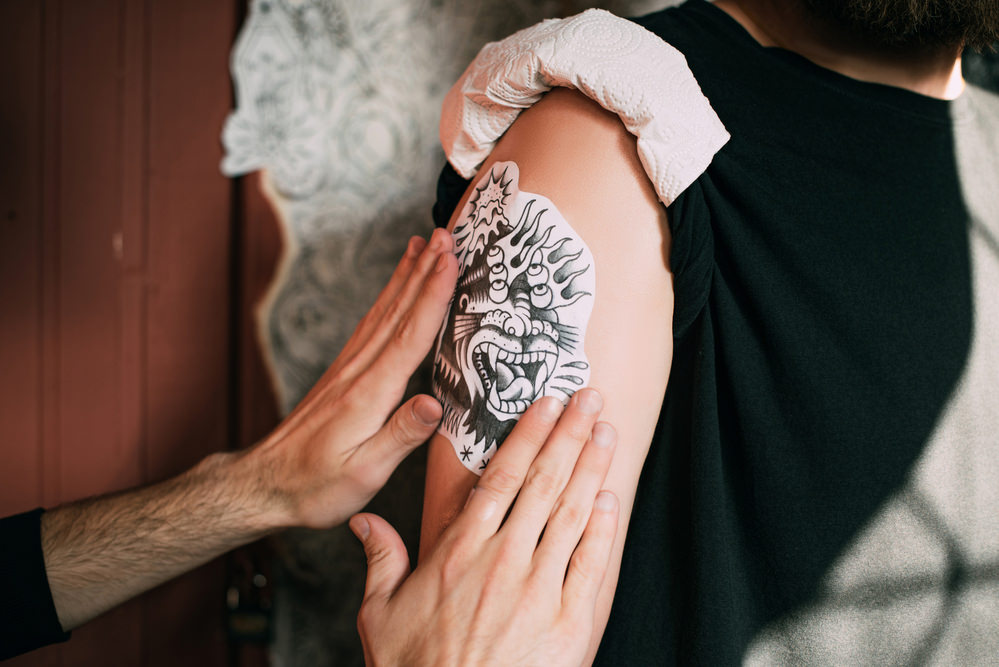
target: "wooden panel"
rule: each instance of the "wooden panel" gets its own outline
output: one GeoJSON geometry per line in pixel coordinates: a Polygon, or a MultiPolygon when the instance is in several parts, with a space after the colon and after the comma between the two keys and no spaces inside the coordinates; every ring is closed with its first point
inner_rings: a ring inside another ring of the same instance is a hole
{"type": "Polygon", "coordinates": [[[16,103],[0,103],[0,444],[3,448],[0,463],[0,516],[42,505],[41,410],[41,252],[41,166],[42,52],[41,48],[42,20],[41,5],[31,2],[1,2],[0,7],[0,87],[16,98],[16,103]]]}
{"type": "MultiPolygon", "coordinates": [[[[6,97],[0,111],[0,413],[0,515],[162,479],[235,442],[233,315],[233,188],[218,172],[221,151],[218,135],[232,100],[227,64],[239,2],[91,0],[84,2],[0,0],[0,81],[6,97]]],[[[11,665],[93,665],[224,664],[227,660],[223,607],[226,575],[221,559],[76,631],[71,642],[12,660],[11,665]]]]}
{"type": "Polygon", "coordinates": [[[60,205],[59,320],[59,382],[61,449],[60,502],[142,483],[138,447],[122,441],[121,425],[120,340],[122,326],[120,293],[122,280],[120,263],[115,254],[114,241],[121,233],[122,160],[123,92],[119,75],[121,39],[126,30],[117,0],[92,0],[85,2],[66,2],[62,5],[60,70],[58,74],[60,154],[58,196],[60,205]]]}
{"type": "MultiPolygon", "coordinates": [[[[227,59],[236,29],[233,3],[207,3],[200,0],[176,0],[150,4],[149,89],[148,265],[150,290],[147,317],[147,379],[149,423],[146,469],[149,479],[176,474],[209,453],[229,448],[231,304],[232,188],[217,168],[222,157],[219,134],[232,102],[227,59]]],[[[143,601],[148,633],[143,665],[222,664],[227,660],[224,627],[224,593],[226,586],[224,559],[220,559],[147,595],[143,601]]]]}
{"type": "Polygon", "coordinates": [[[59,487],[61,464],[61,398],[59,394],[60,356],[59,350],[61,338],[59,315],[60,304],[59,279],[61,274],[60,231],[62,210],[59,188],[59,176],[62,151],[59,123],[61,116],[61,91],[58,82],[62,64],[61,23],[61,0],[51,0],[42,4],[43,25],[40,40],[43,67],[41,72],[42,90],[41,116],[42,120],[40,197],[42,252],[40,260],[41,288],[39,296],[42,310],[42,349],[40,363],[40,408],[39,419],[41,435],[40,447],[42,456],[41,487],[44,505],[51,506],[61,502],[61,491],[59,487]]]}
{"type": "Polygon", "coordinates": [[[218,169],[222,154],[218,135],[232,102],[226,65],[235,22],[232,7],[198,0],[152,3],[150,65],[154,79],[149,91],[150,118],[149,233],[150,300],[148,318],[149,413],[161,416],[162,428],[150,430],[148,471],[151,476],[180,471],[202,456],[207,449],[224,449],[227,445],[230,290],[231,188],[218,169]]]}
{"type": "MultiPolygon", "coordinates": [[[[49,196],[57,205],[57,264],[52,276],[58,308],[48,334],[56,340],[53,360],[58,366],[55,386],[46,386],[46,393],[58,398],[57,413],[45,418],[57,422],[58,460],[51,474],[56,477],[56,503],[143,483],[141,442],[125,442],[121,428],[123,409],[121,334],[125,324],[121,307],[122,273],[115,240],[121,238],[124,159],[121,128],[137,121],[124,115],[136,113],[135,106],[126,106],[120,68],[124,58],[120,44],[128,29],[121,3],[114,0],[46,4],[58,18],[57,34],[47,36],[58,40],[57,68],[48,84],[57,90],[54,127],[48,128],[58,140],[55,189],[49,196]]],[[[75,632],[73,642],[60,650],[64,664],[96,664],[110,654],[121,664],[140,664],[144,635],[142,619],[129,604],[75,632]]]]}

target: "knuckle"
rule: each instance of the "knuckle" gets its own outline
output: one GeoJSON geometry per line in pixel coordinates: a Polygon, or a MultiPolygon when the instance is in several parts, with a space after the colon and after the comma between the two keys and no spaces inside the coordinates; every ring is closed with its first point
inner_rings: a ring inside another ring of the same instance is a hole
{"type": "Polygon", "coordinates": [[[384,314],[381,319],[386,322],[394,322],[402,318],[405,313],[405,307],[401,300],[395,299],[384,308],[384,314]]]}
{"type": "Polygon", "coordinates": [[[528,474],[524,487],[532,492],[546,499],[553,498],[561,491],[561,481],[558,475],[547,469],[538,467],[532,467],[528,474]]]}
{"type": "Polygon", "coordinates": [[[569,563],[569,572],[574,578],[583,583],[588,583],[595,579],[595,573],[593,560],[590,555],[578,549],[569,563]]]}
{"type": "Polygon", "coordinates": [[[602,575],[605,565],[593,550],[585,548],[577,548],[570,561],[569,565],[569,569],[575,576],[579,580],[585,583],[593,583],[599,580],[602,575]]]}
{"type": "Polygon", "coordinates": [[[362,374],[368,361],[365,354],[365,346],[362,346],[350,356],[337,363],[335,374],[331,379],[331,383],[339,388],[343,394],[344,385],[349,385],[349,383],[362,374]]]}
{"type": "Polygon", "coordinates": [[[527,424],[521,434],[522,438],[530,445],[532,450],[536,452],[542,449],[551,433],[551,429],[546,425],[541,425],[533,424],[529,426],[527,424]]]}
{"type": "Polygon", "coordinates": [[[577,504],[563,499],[559,501],[553,513],[552,523],[562,526],[574,531],[578,531],[583,525],[588,518],[588,514],[581,509],[577,504]]]}
{"type": "Polygon", "coordinates": [[[479,483],[479,488],[484,488],[505,496],[514,493],[519,490],[521,483],[521,477],[511,467],[494,463],[493,465],[487,467],[485,472],[479,483]]]}
{"type": "Polygon", "coordinates": [[[397,412],[388,422],[388,427],[390,438],[396,443],[402,445],[407,444],[413,440],[411,424],[403,417],[401,413],[397,412]]]}
{"type": "Polygon", "coordinates": [[[355,333],[366,330],[378,322],[381,318],[384,308],[381,304],[376,303],[372,307],[359,321],[355,328],[355,333]]]}
{"type": "Polygon", "coordinates": [[[394,340],[401,346],[405,348],[412,344],[416,334],[416,328],[412,313],[407,313],[401,320],[394,333],[394,340]]]}
{"type": "Polygon", "coordinates": [[[344,412],[349,413],[356,413],[365,411],[368,402],[364,396],[365,391],[355,383],[344,390],[337,400],[338,408],[344,412]]]}
{"type": "Polygon", "coordinates": [[[584,442],[588,440],[592,431],[592,425],[588,420],[578,421],[574,420],[567,425],[567,432],[569,437],[578,442],[584,442]]]}

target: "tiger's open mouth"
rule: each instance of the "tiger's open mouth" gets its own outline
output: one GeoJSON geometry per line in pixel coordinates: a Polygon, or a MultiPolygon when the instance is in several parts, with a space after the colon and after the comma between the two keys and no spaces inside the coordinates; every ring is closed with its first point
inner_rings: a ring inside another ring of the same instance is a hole
{"type": "Polygon", "coordinates": [[[523,346],[518,341],[505,344],[489,341],[479,344],[473,352],[473,362],[486,394],[489,407],[496,413],[512,418],[521,415],[533,401],[542,394],[545,384],[552,374],[558,357],[554,341],[539,341],[535,338],[525,351],[514,351],[508,348],[523,346]]]}

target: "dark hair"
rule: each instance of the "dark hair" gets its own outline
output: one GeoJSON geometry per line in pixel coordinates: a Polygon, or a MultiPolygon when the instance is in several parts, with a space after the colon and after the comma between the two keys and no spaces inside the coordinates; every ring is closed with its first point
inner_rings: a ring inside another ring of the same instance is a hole
{"type": "Polygon", "coordinates": [[[805,4],[818,14],[847,24],[853,29],[866,34],[888,45],[965,46],[978,50],[995,50],[999,37],[999,0],[804,0],[805,4]]]}

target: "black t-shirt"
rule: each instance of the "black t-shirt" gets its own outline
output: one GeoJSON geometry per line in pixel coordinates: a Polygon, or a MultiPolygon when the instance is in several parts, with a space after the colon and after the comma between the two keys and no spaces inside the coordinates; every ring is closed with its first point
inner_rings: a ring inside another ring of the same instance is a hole
{"type": "MultiPolygon", "coordinates": [[[[999,274],[999,104],[995,96],[970,87],[953,103],[845,77],[783,49],[762,47],[729,15],[702,0],[694,0],[636,21],[680,50],[731,137],[702,176],[668,208],[675,293],[673,368],[659,423],[640,481],[614,603],[597,664],[846,663],[858,657],[895,663],[984,654],[994,641],[974,627],[999,623],[999,545],[995,488],[999,488],[997,397],[998,284],[989,277],[999,274]],[[980,584],[978,602],[963,595],[980,584]]],[[[446,224],[467,183],[445,167],[434,213],[438,225],[446,224]]]]}
{"type": "MultiPolygon", "coordinates": [[[[976,326],[993,333],[996,321],[978,322],[997,299],[980,274],[983,264],[996,265],[999,111],[995,98],[972,88],[953,103],[841,76],[786,50],[762,47],[726,13],[700,0],[638,20],[680,51],[732,138],[702,176],[669,208],[676,280],[675,357],[659,428],[640,483],[614,608],[598,663],[605,664],[789,662],[839,662],[847,656],[921,662],[939,649],[934,634],[955,631],[943,608],[957,578],[969,578],[974,553],[989,537],[953,536],[935,503],[933,483],[912,482],[933,441],[938,452],[952,446],[937,431],[959,385],[965,382],[976,326]],[[891,546],[868,527],[882,518],[900,544],[929,525],[927,544],[911,548],[912,561],[878,573],[877,558],[891,559],[891,546]],[[837,641],[860,644],[855,653],[835,645],[837,641]],[[839,584],[837,577],[853,577],[854,590],[839,584]],[[977,247],[980,251],[978,286],[973,275],[977,247]],[[910,513],[892,509],[901,495],[910,513]],[[936,547],[954,552],[936,561],[936,547]],[[864,620],[881,613],[886,622],[864,620]]],[[[962,418],[995,424],[995,395],[966,410],[962,418]]],[[[981,508],[987,494],[968,492],[962,501],[981,508]]]]}
{"type": "Polygon", "coordinates": [[[40,536],[40,521],[43,510],[39,509],[0,520],[0,588],[3,592],[3,602],[0,606],[0,661],[42,646],[68,639],[70,634],[62,631],[52,599],[46,574],[40,536]]]}

